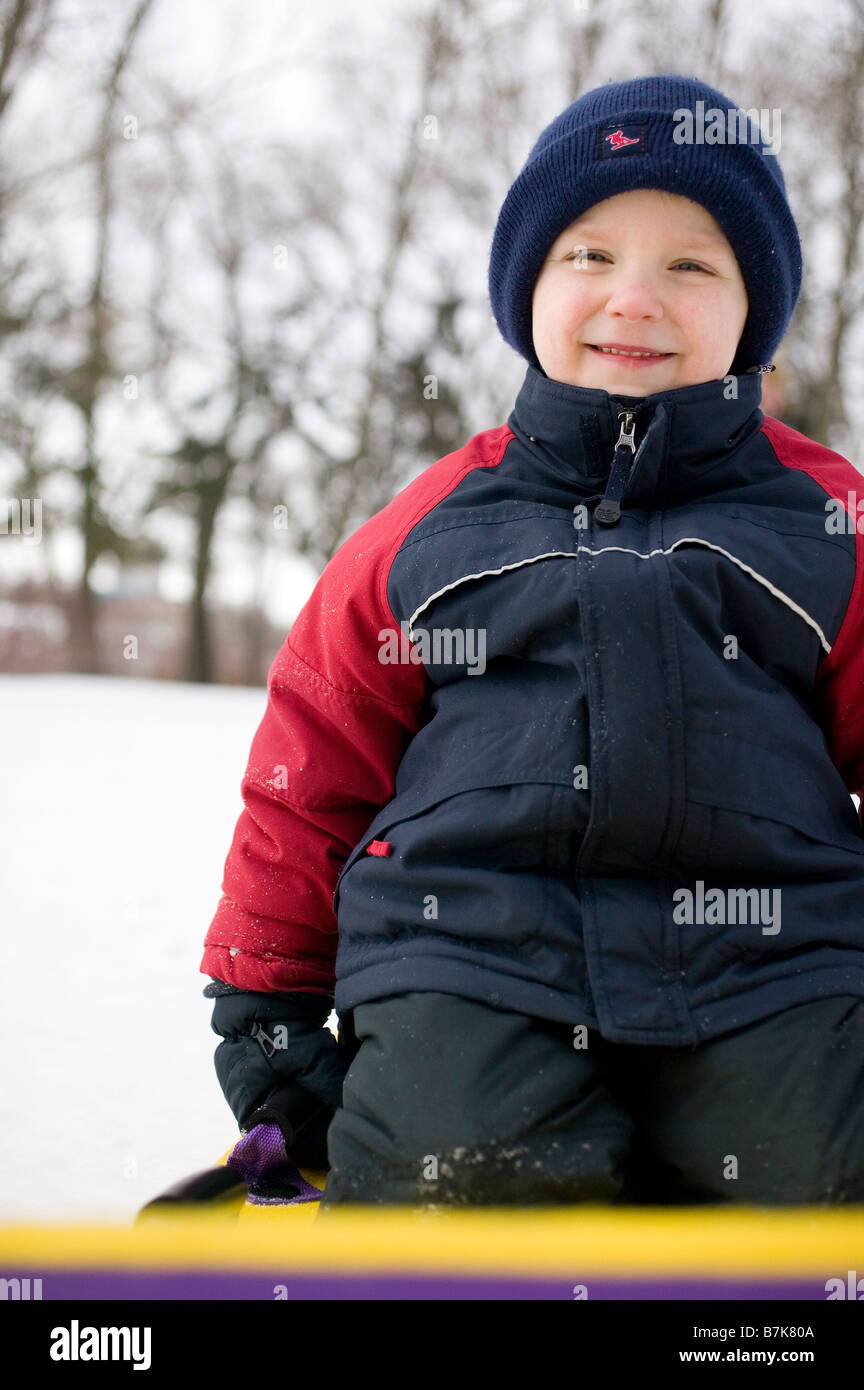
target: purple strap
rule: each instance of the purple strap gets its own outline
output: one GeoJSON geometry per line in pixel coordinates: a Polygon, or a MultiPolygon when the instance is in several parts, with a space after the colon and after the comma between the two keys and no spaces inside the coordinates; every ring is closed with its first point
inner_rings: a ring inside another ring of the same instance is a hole
{"type": "Polygon", "coordinates": [[[305,1180],[286,1152],[284,1139],[279,1126],[274,1123],[264,1123],[255,1126],[239,1140],[226,1160],[226,1165],[236,1170],[248,1186],[247,1201],[252,1204],[269,1205],[288,1205],[319,1201],[322,1191],[305,1180]],[[278,1190],[283,1185],[289,1195],[278,1190]]]}

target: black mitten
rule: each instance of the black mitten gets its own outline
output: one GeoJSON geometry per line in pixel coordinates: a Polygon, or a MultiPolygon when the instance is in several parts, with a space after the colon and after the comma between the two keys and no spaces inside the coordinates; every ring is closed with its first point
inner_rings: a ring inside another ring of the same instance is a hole
{"type": "Polygon", "coordinates": [[[216,980],[204,989],[204,996],[215,1000],[211,1027],[223,1040],[216,1049],[214,1061],[220,1085],[241,1130],[247,1131],[259,1123],[278,1123],[288,1152],[297,1165],[327,1168],[326,1135],[335,1109],[341,1105],[342,1084],[355,1049],[346,1041],[338,1041],[325,1025],[333,1006],[333,997],[306,993],[269,993],[246,991],[216,980]]]}

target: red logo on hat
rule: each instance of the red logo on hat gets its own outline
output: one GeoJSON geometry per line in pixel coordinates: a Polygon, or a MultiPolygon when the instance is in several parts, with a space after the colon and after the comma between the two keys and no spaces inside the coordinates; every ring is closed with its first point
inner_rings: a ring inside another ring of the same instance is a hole
{"type": "Polygon", "coordinates": [[[620,128],[603,138],[610,143],[611,148],[616,149],[632,144],[639,143],[639,137],[629,138],[625,136],[620,128]]]}

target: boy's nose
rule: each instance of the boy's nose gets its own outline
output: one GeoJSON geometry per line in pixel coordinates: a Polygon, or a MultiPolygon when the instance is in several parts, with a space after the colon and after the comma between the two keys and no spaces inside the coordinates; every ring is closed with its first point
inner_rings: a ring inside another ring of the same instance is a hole
{"type": "Polygon", "coordinates": [[[663,314],[663,307],[655,291],[648,280],[638,277],[630,277],[612,290],[605,304],[606,312],[613,315],[636,319],[642,318],[659,319],[663,314]]]}

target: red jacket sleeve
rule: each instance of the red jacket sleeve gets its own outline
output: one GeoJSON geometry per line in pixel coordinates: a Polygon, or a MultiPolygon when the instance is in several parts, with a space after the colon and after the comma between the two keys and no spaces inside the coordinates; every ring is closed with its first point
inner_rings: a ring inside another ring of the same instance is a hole
{"type": "Polygon", "coordinates": [[[859,820],[864,830],[864,534],[856,532],[856,574],[846,614],[831,651],[822,664],[819,674],[819,688],[823,707],[826,713],[829,746],[833,760],[850,792],[860,798],[859,820]]]}
{"type": "Polygon", "coordinates": [[[253,741],[241,789],[244,803],[225,864],[221,899],[207,934],[200,971],[244,989],[333,993],[337,927],[332,900],[341,866],[379,810],[393,798],[396,771],[410,739],[423,722],[428,677],[422,664],[380,662],[382,629],[400,631],[386,596],[391,563],[409,531],[471,468],[498,462],[512,433],[504,426],[475,437],[457,452],[437,461],[351,537],[330,560],[269,670],[267,707],[253,741]]]}
{"type": "Polygon", "coordinates": [[[845,615],[830,652],[821,664],[817,678],[817,691],[824,713],[824,726],[831,756],[849,791],[862,799],[858,816],[864,829],[864,515],[859,515],[858,500],[864,493],[864,480],[858,469],[847,459],[770,416],[765,416],[762,427],[781,462],[809,474],[824,490],[828,496],[841,504],[849,519],[846,523],[847,533],[855,535],[855,575],[845,615]]]}

